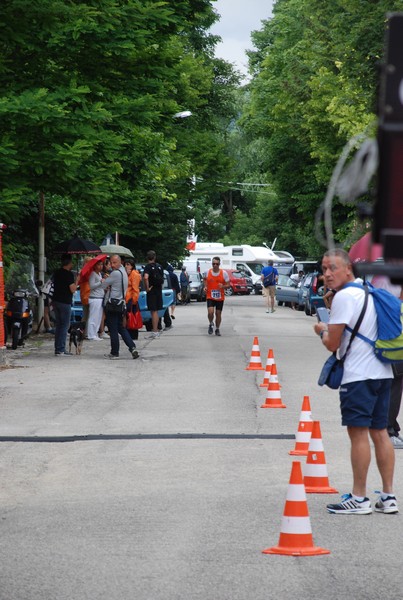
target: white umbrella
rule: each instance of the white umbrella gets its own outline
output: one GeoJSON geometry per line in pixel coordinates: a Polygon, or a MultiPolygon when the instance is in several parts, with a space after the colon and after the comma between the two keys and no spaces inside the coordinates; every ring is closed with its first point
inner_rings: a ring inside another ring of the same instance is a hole
{"type": "Polygon", "coordinates": [[[114,244],[108,244],[110,245],[106,245],[100,246],[101,251],[106,254],[111,255],[116,254],[125,257],[135,258],[132,252],[127,248],[123,246],[114,244]]]}

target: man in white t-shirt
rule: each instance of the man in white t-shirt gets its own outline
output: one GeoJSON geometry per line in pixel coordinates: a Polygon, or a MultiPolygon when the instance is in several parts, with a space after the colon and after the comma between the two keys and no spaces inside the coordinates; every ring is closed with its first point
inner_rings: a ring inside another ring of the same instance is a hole
{"type": "MultiPolygon", "coordinates": [[[[394,513],[398,512],[397,502],[393,492],[394,450],[387,431],[390,390],[393,375],[391,367],[379,361],[374,354],[372,345],[355,336],[344,362],[344,372],[340,390],[340,403],[342,418],[342,425],[346,426],[351,442],[351,459],[353,475],[353,484],[352,493],[344,495],[340,503],[327,505],[328,512],[340,514],[368,514],[372,512],[371,503],[366,494],[366,480],[371,457],[369,435],[374,443],[377,463],[382,480],[382,493],[375,505],[375,512],[394,513]]],[[[363,308],[365,295],[364,290],[354,287],[344,287],[349,283],[354,283],[354,275],[350,258],[344,250],[336,249],[325,253],[321,263],[326,287],[337,292],[332,301],[329,323],[318,322],[314,328],[327,349],[332,352],[338,350],[340,358],[345,355],[351,333],[347,328],[353,329],[363,308]]],[[[368,294],[368,304],[358,333],[374,341],[377,335],[377,318],[372,296],[368,294]]]]}

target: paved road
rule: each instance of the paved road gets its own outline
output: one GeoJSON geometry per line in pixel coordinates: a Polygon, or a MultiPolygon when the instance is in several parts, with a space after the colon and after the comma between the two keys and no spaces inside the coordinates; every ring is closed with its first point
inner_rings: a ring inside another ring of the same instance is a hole
{"type": "MultiPolygon", "coordinates": [[[[108,342],[86,342],[82,357],[55,358],[49,337],[32,338],[27,348],[15,352],[14,368],[0,372],[0,600],[239,600],[352,598],[370,600],[395,595],[403,590],[401,515],[344,516],[327,514],[323,506],[339,496],[308,494],[308,503],[315,545],[330,549],[331,555],[301,558],[263,555],[260,550],[277,544],[293,458],[287,453],[293,447],[303,395],[310,395],[313,416],[321,425],[331,485],[343,493],[350,490],[349,450],[346,433],[340,426],[337,393],[316,386],[319,369],[327,354],[312,331],[313,318],[281,307],[272,315],[265,314],[260,296],[227,298],[223,316],[222,337],[208,336],[205,304],[177,308],[174,328],[155,341],[140,340],[141,359],[133,361],[124,349],[119,361],[107,361],[108,342]],[[264,364],[269,347],[274,350],[285,409],[261,410],[266,393],[259,386],[264,374],[246,371],[254,335],[258,335],[264,364]]],[[[396,451],[396,492],[403,501],[403,452],[396,451]]],[[[369,495],[380,485],[374,464],[369,475],[369,495]]]]}

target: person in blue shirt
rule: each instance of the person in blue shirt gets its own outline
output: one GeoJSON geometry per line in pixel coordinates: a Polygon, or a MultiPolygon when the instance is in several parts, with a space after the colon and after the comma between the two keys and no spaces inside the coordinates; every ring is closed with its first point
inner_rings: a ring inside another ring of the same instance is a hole
{"type": "Polygon", "coordinates": [[[275,312],[274,306],[275,300],[275,294],[276,286],[278,279],[278,273],[277,269],[273,265],[273,260],[268,260],[268,266],[263,268],[261,274],[261,278],[263,286],[262,293],[266,297],[267,303],[267,308],[266,313],[271,313],[275,312]]]}

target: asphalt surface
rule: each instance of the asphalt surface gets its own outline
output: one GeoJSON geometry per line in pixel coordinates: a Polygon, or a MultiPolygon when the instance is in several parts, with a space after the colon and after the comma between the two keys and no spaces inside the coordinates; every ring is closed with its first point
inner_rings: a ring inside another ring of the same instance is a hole
{"type": "MultiPolygon", "coordinates": [[[[119,361],[104,360],[110,342],[85,342],[82,356],[54,357],[51,335],[32,336],[24,349],[8,352],[12,368],[0,370],[0,600],[239,600],[352,598],[369,600],[402,594],[402,515],[328,515],[325,504],[338,501],[339,495],[307,494],[314,545],[330,549],[330,555],[306,557],[263,555],[261,550],[277,545],[293,460],[306,461],[288,454],[294,447],[303,396],[310,396],[313,419],[320,421],[330,483],[342,494],[351,490],[348,436],[340,424],[337,392],[317,387],[316,380],[327,353],[313,332],[314,319],[281,306],[274,314],[266,314],[261,296],[227,298],[223,314],[222,337],[208,336],[205,303],[177,307],[174,328],[151,342],[140,333],[138,360],[133,360],[123,345],[119,361]],[[254,336],[258,336],[263,366],[269,349],[273,348],[285,409],[264,409],[263,372],[247,371],[254,336]]],[[[403,509],[403,451],[396,450],[396,493],[403,509]]],[[[373,458],[368,479],[368,494],[374,502],[380,482],[373,458]]]]}

